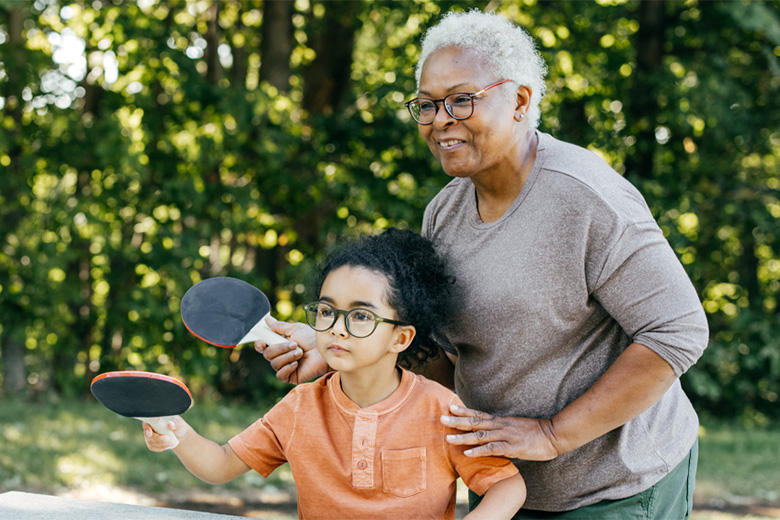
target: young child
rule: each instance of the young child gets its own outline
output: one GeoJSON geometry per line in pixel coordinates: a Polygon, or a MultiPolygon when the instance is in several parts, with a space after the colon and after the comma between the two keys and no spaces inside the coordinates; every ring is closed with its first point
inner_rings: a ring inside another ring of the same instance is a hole
{"type": "MultiPolygon", "coordinates": [[[[213,484],[227,482],[252,469],[265,476],[288,461],[297,487],[299,517],[322,519],[454,518],[456,487],[458,475],[474,491],[485,496],[477,508],[465,517],[470,520],[511,518],[525,501],[525,482],[508,459],[489,457],[478,458],[465,456],[462,447],[447,444],[445,435],[457,432],[441,424],[438,418],[449,413],[450,405],[464,405],[449,389],[398,366],[411,367],[438,353],[437,336],[448,315],[450,281],[443,262],[429,241],[408,230],[389,229],[385,233],[345,244],[325,259],[316,287],[319,300],[305,307],[308,324],[316,331],[316,347],[333,371],[313,382],[297,385],[266,415],[222,446],[202,437],[179,416],[169,424],[180,442],[173,451],[196,477],[213,484]]],[[[166,450],[169,440],[144,424],[146,444],[153,452],[166,450]]]]}

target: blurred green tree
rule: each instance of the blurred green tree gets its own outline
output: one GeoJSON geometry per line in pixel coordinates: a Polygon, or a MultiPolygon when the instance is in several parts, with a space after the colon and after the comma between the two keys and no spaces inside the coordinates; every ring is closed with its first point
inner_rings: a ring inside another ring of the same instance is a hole
{"type": "Polygon", "coordinates": [[[413,71],[422,33],[446,10],[471,8],[494,9],[530,29],[549,65],[548,94],[543,103],[542,130],[594,150],[640,188],[700,293],[712,330],[711,348],[683,380],[698,406],[723,414],[778,418],[780,327],[777,303],[780,286],[780,254],[778,245],[780,129],[777,91],[780,84],[780,17],[771,4],[756,2],[705,3],[626,0],[543,3],[527,0],[480,2],[315,2],[205,1],[0,0],[0,337],[3,392],[84,393],[93,374],[112,369],[143,369],[183,375],[198,392],[273,401],[284,389],[252,348],[233,351],[211,347],[188,335],[177,314],[185,290],[202,278],[224,274],[242,278],[266,291],[280,319],[300,319],[313,261],[340,237],[371,232],[393,225],[418,228],[425,204],[448,180],[429,154],[402,105],[416,90],[413,71]]]}

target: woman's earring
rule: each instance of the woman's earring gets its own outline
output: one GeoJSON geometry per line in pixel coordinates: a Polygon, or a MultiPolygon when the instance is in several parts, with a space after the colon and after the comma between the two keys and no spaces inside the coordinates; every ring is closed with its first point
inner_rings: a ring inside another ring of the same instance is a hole
{"type": "Polygon", "coordinates": [[[520,122],[525,118],[525,114],[521,113],[518,116],[518,122],[520,122]]]}

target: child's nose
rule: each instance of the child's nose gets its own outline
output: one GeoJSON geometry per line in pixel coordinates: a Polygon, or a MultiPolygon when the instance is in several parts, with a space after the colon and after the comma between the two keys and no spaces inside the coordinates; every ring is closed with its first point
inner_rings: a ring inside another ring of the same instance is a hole
{"type": "Polygon", "coordinates": [[[331,329],[331,333],[335,334],[342,337],[345,337],[349,335],[349,333],[346,327],[346,316],[342,315],[338,315],[334,324],[331,329]]]}

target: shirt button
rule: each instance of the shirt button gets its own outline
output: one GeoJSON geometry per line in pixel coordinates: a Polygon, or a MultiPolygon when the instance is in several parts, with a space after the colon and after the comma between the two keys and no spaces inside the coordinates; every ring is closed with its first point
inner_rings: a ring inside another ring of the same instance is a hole
{"type": "Polygon", "coordinates": [[[357,467],[362,470],[363,469],[365,469],[367,465],[366,461],[362,460],[361,460],[357,463],[357,467]]]}

